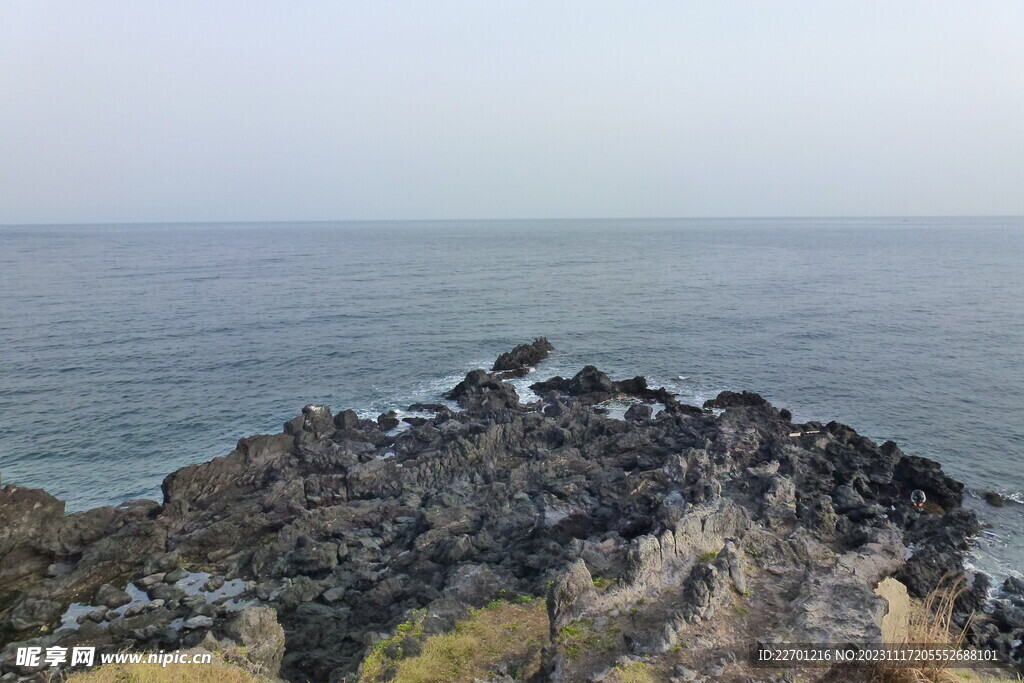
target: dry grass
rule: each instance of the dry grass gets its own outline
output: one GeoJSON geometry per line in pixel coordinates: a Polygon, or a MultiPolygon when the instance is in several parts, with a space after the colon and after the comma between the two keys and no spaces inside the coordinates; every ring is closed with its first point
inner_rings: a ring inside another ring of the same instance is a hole
{"type": "Polygon", "coordinates": [[[610,683],[656,683],[660,679],[656,678],[649,665],[643,662],[636,662],[625,666],[616,666],[613,670],[611,674],[606,680],[610,683]]]}
{"type": "MultiPolygon", "coordinates": [[[[912,601],[908,614],[907,632],[900,644],[918,647],[948,647],[963,648],[969,619],[962,628],[953,623],[954,604],[967,589],[963,575],[946,575],[922,602],[912,601]]],[[[963,683],[967,681],[1019,681],[1020,677],[1002,677],[955,667],[956,662],[926,662],[916,667],[879,667],[872,671],[872,681],[879,683],[963,683]]]]}
{"type": "Polygon", "coordinates": [[[66,680],[70,683],[267,683],[270,679],[255,675],[238,666],[226,662],[216,655],[211,664],[168,664],[165,668],[159,664],[107,664],[84,672],[71,674],[66,680]]]}
{"type": "Polygon", "coordinates": [[[405,637],[422,635],[421,625],[414,620],[400,626],[395,637],[377,646],[364,662],[361,679],[362,683],[376,683],[387,679],[396,683],[468,682],[480,678],[489,678],[488,672],[501,662],[509,663],[520,677],[526,678],[539,667],[541,650],[547,641],[549,627],[545,601],[539,599],[523,603],[496,601],[484,608],[472,611],[469,618],[459,623],[452,632],[428,637],[422,641],[421,651],[417,656],[391,658],[388,653],[405,637]]]}

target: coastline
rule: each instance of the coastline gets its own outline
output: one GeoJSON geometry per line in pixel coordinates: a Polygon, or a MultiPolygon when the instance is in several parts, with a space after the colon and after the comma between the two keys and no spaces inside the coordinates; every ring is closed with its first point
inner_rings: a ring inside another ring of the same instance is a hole
{"type": "MultiPolygon", "coordinates": [[[[411,406],[402,431],[394,413],[367,421],[348,409],[335,414],[326,406],[308,406],[278,434],[244,438],[230,455],[180,469],[163,480],[164,502],[136,501],[64,516],[62,503],[39,489],[0,488],[0,514],[6,523],[0,584],[0,627],[7,673],[14,643],[93,643],[98,647],[162,648],[207,646],[254,637],[237,623],[249,619],[281,645],[258,650],[261,664],[291,680],[353,676],[379,638],[423,608],[425,633],[441,633],[500,593],[546,597],[553,638],[544,652],[544,675],[568,677],[594,672],[619,656],[658,658],[673,654],[682,632],[700,632],[739,606],[751,617],[735,632],[758,641],[772,636],[803,642],[879,642],[884,601],[872,592],[882,578],[894,576],[921,598],[948,572],[960,572],[978,520],[961,506],[963,486],[945,475],[936,462],[905,454],[892,441],[878,445],[839,423],[797,423],[756,394],[724,392],[701,408],[680,403],[666,390],[649,388],[643,377],[613,381],[591,365],[569,379],[554,378],[530,385],[542,401],[524,405],[500,371],[475,370],[446,395],[459,409],[440,404],[411,406]],[[581,661],[569,657],[556,636],[568,624],[595,618],[615,621],[619,635],[604,659],[581,661]],[[907,509],[906,497],[912,489],[926,490],[931,507],[921,516],[907,509]],[[601,411],[615,397],[630,404],[619,418],[601,411]],[[586,586],[599,578],[612,584],[599,594],[586,586]],[[856,617],[839,624],[829,616],[838,609],[856,617]]],[[[1009,602],[992,610],[971,636],[1010,655],[1016,608],[1009,602]]],[[[975,573],[961,608],[984,608],[987,579],[975,573]]]]}

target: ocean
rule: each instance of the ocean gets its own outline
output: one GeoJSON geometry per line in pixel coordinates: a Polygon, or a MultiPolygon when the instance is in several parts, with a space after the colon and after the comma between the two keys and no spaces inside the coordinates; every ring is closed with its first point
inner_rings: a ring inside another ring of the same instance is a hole
{"type": "Polygon", "coordinates": [[[725,389],[757,391],[801,420],[841,421],[876,440],[894,439],[906,452],[938,460],[968,487],[968,504],[992,527],[983,533],[973,563],[1001,577],[1024,566],[1024,419],[1024,218],[806,219],[730,219],[462,221],[0,227],[0,473],[3,483],[45,488],[77,511],[140,497],[160,498],[160,480],[174,469],[229,453],[240,437],[279,429],[308,402],[370,415],[437,397],[473,368],[487,367],[500,352],[544,334],[559,350],[520,386],[593,363],[616,379],[641,374],[697,404],[725,389]],[[999,509],[980,501],[986,490],[1008,497],[999,509]]]}

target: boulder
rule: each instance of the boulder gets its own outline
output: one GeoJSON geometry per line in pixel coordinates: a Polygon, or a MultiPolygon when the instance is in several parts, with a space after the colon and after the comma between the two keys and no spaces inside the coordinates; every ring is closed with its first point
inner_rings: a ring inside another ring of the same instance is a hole
{"type": "Polygon", "coordinates": [[[94,604],[103,605],[109,608],[116,608],[128,604],[132,599],[130,595],[125,591],[117,589],[109,584],[103,584],[97,591],[94,597],[94,604]]]}
{"type": "Polygon", "coordinates": [[[997,507],[1005,507],[1005,502],[1002,496],[998,493],[994,491],[989,491],[984,494],[984,498],[987,503],[992,506],[997,507]]]}
{"type": "Polygon", "coordinates": [[[53,552],[48,547],[47,539],[53,538],[64,523],[64,503],[42,490],[9,485],[0,488],[0,577],[0,605],[5,593],[16,586],[23,587],[40,579],[53,562],[53,552]]]}
{"type": "Polygon", "coordinates": [[[459,405],[466,409],[485,413],[503,410],[516,409],[519,405],[519,396],[511,384],[492,377],[485,370],[474,370],[467,374],[465,379],[445,395],[447,399],[458,401],[459,405]]]}
{"type": "Polygon", "coordinates": [[[203,629],[212,627],[214,622],[211,617],[199,615],[200,616],[194,616],[187,619],[183,622],[183,628],[188,630],[203,629]]]}
{"type": "Polygon", "coordinates": [[[650,405],[639,403],[630,406],[625,412],[624,416],[626,420],[640,421],[650,419],[653,411],[650,405]]]}
{"type": "Polygon", "coordinates": [[[509,352],[503,353],[497,358],[491,371],[507,371],[514,370],[535,365],[548,357],[549,353],[556,349],[543,336],[528,344],[522,344],[517,346],[509,352]]]}
{"type": "Polygon", "coordinates": [[[340,412],[334,416],[334,426],[340,430],[355,430],[359,428],[359,419],[357,414],[351,409],[347,409],[340,412]]]}
{"type": "Polygon", "coordinates": [[[389,431],[395,429],[401,424],[396,412],[392,410],[381,414],[378,416],[376,421],[378,426],[381,431],[389,431]]]}
{"type": "Polygon", "coordinates": [[[548,380],[531,385],[531,390],[540,395],[546,392],[555,391],[568,396],[587,396],[596,401],[603,400],[617,393],[617,387],[605,374],[593,366],[586,366],[572,378],[567,380],[561,377],[555,377],[548,380]]]}
{"type": "Polygon", "coordinates": [[[314,442],[318,439],[330,434],[334,431],[334,418],[328,406],[311,404],[303,407],[301,415],[285,423],[284,432],[289,435],[293,436],[297,444],[314,442]]]}
{"type": "Polygon", "coordinates": [[[963,499],[963,484],[954,480],[943,473],[940,464],[936,461],[921,457],[908,455],[902,457],[895,466],[894,481],[899,482],[908,497],[912,490],[919,489],[924,491],[929,502],[934,502],[944,510],[959,507],[963,499]]]}
{"type": "Polygon", "coordinates": [[[27,598],[20,601],[14,606],[6,620],[8,626],[15,631],[25,631],[31,629],[50,625],[57,620],[63,611],[63,606],[57,601],[35,598],[27,598]]]}
{"type": "Polygon", "coordinates": [[[263,606],[246,608],[224,626],[224,633],[245,649],[245,658],[258,667],[263,674],[271,678],[278,677],[285,649],[285,631],[277,621],[276,613],[273,609],[263,606]]]}
{"type": "Polygon", "coordinates": [[[582,560],[577,560],[550,587],[547,597],[547,607],[551,637],[555,638],[562,629],[580,616],[594,601],[596,594],[592,576],[582,560]]]}

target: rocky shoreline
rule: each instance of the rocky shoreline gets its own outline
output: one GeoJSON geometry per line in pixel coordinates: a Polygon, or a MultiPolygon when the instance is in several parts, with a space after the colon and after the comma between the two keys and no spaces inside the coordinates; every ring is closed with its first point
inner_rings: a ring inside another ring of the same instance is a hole
{"type": "MultiPolygon", "coordinates": [[[[423,638],[450,630],[467,614],[501,596],[545,597],[551,636],[533,680],[598,681],[630,661],[666,665],[687,637],[709,652],[767,642],[880,642],[887,602],[873,591],[886,576],[900,580],[912,596],[923,597],[948,573],[964,575],[964,557],[980,524],[962,505],[962,485],[945,475],[937,462],[903,453],[893,441],[878,445],[838,422],[799,424],[756,394],[724,392],[701,407],[682,404],[667,390],[651,388],[643,377],[614,381],[590,365],[570,379],[557,377],[531,385],[540,402],[523,403],[507,376],[521,376],[554,348],[544,338],[502,355],[490,371],[474,370],[445,396],[458,407],[443,403],[411,406],[420,417],[361,419],[354,411],[309,405],[278,434],[247,437],[229,455],[182,468],[163,480],[163,503],[144,500],[67,515],[62,502],[41,490],[7,485],[0,492],[0,682],[44,675],[41,667],[16,666],[14,648],[29,645],[151,651],[196,647],[231,653],[269,675],[295,681],[357,681],[367,655],[417,613],[422,635],[405,637],[400,653],[415,653],[423,638]],[[575,624],[602,632],[601,646],[581,656],[560,635],[575,624]],[[608,416],[603,405],[612,399],[630,403],[623,420],[608,416]],[[914,489],[926,492],[929,506],[921,514],[908,504],[914,489]]],[[[957,602],[959,624],[973,613],[968,639],[1019,665],[1024,654],[1024,583],[1008,579],[996,604],[987,603],[988,577],[967,572],[966,591],[957,602]]],[[[671,679],[751,678],[736,656],[704,656],[674,667],[671,679]]],[[[493,680],[517,680],[518,673],[507,666],[493,680]]]]}

